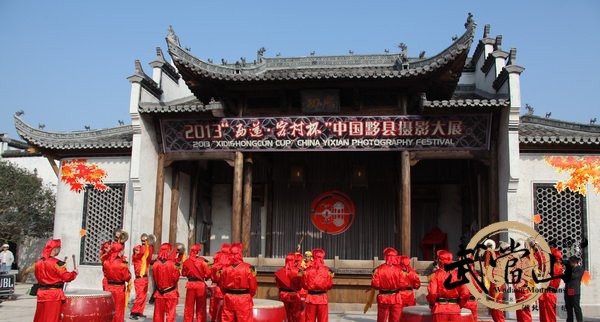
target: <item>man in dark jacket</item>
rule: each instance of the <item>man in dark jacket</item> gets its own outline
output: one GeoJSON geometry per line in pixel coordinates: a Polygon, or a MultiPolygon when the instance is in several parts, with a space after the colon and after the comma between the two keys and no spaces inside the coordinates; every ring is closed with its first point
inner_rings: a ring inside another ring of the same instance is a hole
{"type": "Polygon", "coordinates": [[[580,305],[580,287],[584,269],[579,258],[576,256],[571,256],[563,277],[565,284],[564,296],[565,298],[565,304],[567,312],[567,322],[573,322],[573,312],[574,310],[577,322],[583,322],[583,317],[580,305]]]}

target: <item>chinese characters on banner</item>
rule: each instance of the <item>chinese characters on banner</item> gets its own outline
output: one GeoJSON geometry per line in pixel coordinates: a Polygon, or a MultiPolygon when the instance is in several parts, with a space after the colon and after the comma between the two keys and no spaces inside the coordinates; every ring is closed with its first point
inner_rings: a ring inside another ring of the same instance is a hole
{"type": "Polygon", "coordinates": [[[430,149],[441,150],[475,150],[487,149],[489,145],[490,127],[491,118],[489,114],[476,114],[478,115],[438,116],[406,115],[402,116],[319,116],[211,119],[200,120],[161,120],[161,129],[163,136],[163,145],[166,152],[189,151],[275,151],[308,150],[422,150],[430,149]]]}

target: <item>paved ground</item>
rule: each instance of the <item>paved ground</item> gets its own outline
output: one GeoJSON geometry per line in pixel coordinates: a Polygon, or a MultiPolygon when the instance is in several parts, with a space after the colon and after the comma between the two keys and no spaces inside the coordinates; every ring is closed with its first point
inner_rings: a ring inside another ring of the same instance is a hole
{"type": "MultiPolygon", "coordinates": [[[[15,290],[15,299],[7,300],[0,304],[0,322],[17,322],[32,321],[34,315],[36,303],[36,298],[26,294],[31,286],[31,284],[17,284],[15,290]]],[[[331,305],[330,321],[335,322],[359,322],[376,321],[376,312],[372,309],[365,314],[358,311],[342,311],[342,306],[331,305]]],[[[177,322],[183,321],[183,305],[177,305],[177,322]]],[[[145,314],[149,317],[144,321],[151,321],[151,317],[153,312],[153,305],[147,305],[145,314]]],[[[600,318],[584,318],[585,322],[600,321],[600,318]]],[[[482,317],[482,320],[492,321],[486,317],[482,317]]],[[[126,321],[134,321],[128,319],[126,315],[126,321]]],[[[508,318],[507,321],[515,321],[508,318]]],[[[533,321],[538,321],[535,317],[533,321]]],[[[557,321],[566,321],[560,319],[557,321]]]]}

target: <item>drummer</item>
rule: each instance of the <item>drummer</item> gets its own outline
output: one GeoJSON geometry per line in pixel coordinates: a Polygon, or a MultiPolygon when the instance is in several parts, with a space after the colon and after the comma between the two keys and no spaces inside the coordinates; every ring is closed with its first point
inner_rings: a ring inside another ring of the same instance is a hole
{"type": "Polygon", "coordinates": [[[192,322],[194,319],[194,315],[196,315],[196,322],[206,322],[206,285],[205,280],[210,278],[211,271],[206,259],[202,257],[200,252],[202,248],[201,244],[196,244],[191,247],[191,251],[188,259],[183,263],[182,274],[188,278],[186,285],[186,295],[184,313],[184,322],[192,322]]]}
{"type": "Polygon", "coordinates": [[[75,279],[78,273],[77,269],[71,272],[66,271],[66,263],[55,258],[59,253],[61,249],[61,239],[54,239],[48,241],[41,253],[41,258],[34,264],[35,270],[35,274],[39,287],[37,293],[37,304],[34,318],[34,322],[58,322],[60,318],[62,304],[66,299],[63,290],[64,283],[72,281],[75,279]]]}
{"type": "Polygon", "coordinates": [[[302,319],[302,300],[299,293],[302,288],[302,278],[299,273],[300,271],[298,263],[296,259],[296,254],[291,253],[286,256],[285,263],[285,267],[282,268],[275,272],[275,281],[279,291],[279,298],[284,304],[288,322],[305,322],[302,319]]]}
{"type": "Polygon", "coordinates": [[[328,322],[328,300],[327,291],[331,289],[333,285],[333,272],[324,264],[325,252],[323,249],[312,249],[313,260],[312,263],[303,273],[303,286],[308,292],[306,300],[305,316],[307,322],[313,322],[317,320],[320,322],[328,322]]]}
{"type": "Polygon", "coordinates": [[[111,245],[111,249],[109,253],[109,258],[103,264],[103,272],[107,282],[107,291],[111,292],[115,306],[115,314],[112,322],[121,322],[124,320],[126,301],[125,292],[126,288],[125,284],[131,279],[131,274],[129,270],[128,263],[123,258],[124,249],[122,243],[116,242],[111,245]]]}
{"type": "Polygon", "coordinates": [[[211,267],[211,288],[212,295],[211,299],[209,303],[209,315],[211,321],[221,321],[222,310],[224,294],[222,290],[219,285],[218,274],[224,267],[228,266],[230,262],[229,257],[229,250],[231,245],[227,243],[223,243],[221,247],[220,251],[216,252],[213,258],[213,263],[211,267]]]}
{"type": "Polygon", "coordinates": [[[231,265],[224,267],[219,274],[219,285],[225,293],[222,316],[222,322],[229,322],[234,321],[239,322],[253,322],[253,302],[252,298],[255,294],[257,289],[256,273],[253,267],[243,261],[242,252],[243,247],[241,243],[234,243],[230,249],[230,257],[231,265]]]}
{"type": "Polygon", "coordinates": [[[453,289],[449,289],[444,286],[445,281],[449,278],[454,282],[458,280],[456,269],[451,271],[446,271],[444,266],[452,263],[452,253],[444,250],[438,250],[437,256],[439,267],[433,274],[429,283],[427,299],[430,305],[433,315],[433,322],[445,321],[448,322],[461,322],[460,312],[461,307],[470,295],[466,286],[462,285],[453,289]]]}

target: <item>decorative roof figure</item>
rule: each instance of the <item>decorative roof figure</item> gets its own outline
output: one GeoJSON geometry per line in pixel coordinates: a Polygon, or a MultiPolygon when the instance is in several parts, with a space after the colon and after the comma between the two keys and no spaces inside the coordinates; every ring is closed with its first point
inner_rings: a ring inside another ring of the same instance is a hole
{"type": "Polygon", "coordinates": [[[16,112],[15,113],[16,116],[20,116],[24,115],[24,111],[22,109],[16,112]]]}
{"type": "Polygon", "coordinates": [[[483,39],[484,38],[488,38],[490,34],[491,30],[491,26],[490,24],[486,24],[484,27],[483,39]]]}
{"type": "Polygon", "coordinates": [[[257,54],[257,61],[258,63],[262,63],[263,61],[265,51],[266,53],[266,48],[264,47],[262,47],[258,49],[257,54]]]}
{"type": "Polygon", "coordinates": [[[534,108],[530,105],[527,103],[525,104],[525,108],[527,111],[527,115],[533,115],[534,113],[534,108]]]}
{"type": "Polygon", "coordinates": [[[465,28],[470,28],[468,27],[475,24],[474,18],[473,20],[473,15],[470,11],[468,14],[468,17],[466,23],[464,24],[465,28]]]}
{"type": "Polygon", "coordinates": [[[421,59],[425,58],[426,51],[422,50],[424,51],[421,51],[419,55],[419,59],[421,59]]]}
{"type": "Polygon", "coordinates": [[[221,60],[221,64],[224,65],[228,64],[227,63],[227,60],[226,60],[222,58],[221,60]]]}
{"type": "Polygon", "coordinates": [[[594,118],[591,118],[590,121],[590,125],[591,125],[595,124],[597,120],[595,116],[594,118]]]}
{"type": "Polygon", "coordinates": [[[179,38],[178,37],[175,33],[172,27],[172,25],[169,25],[167,39],[168,40],[180,46],[179,38]]]}

